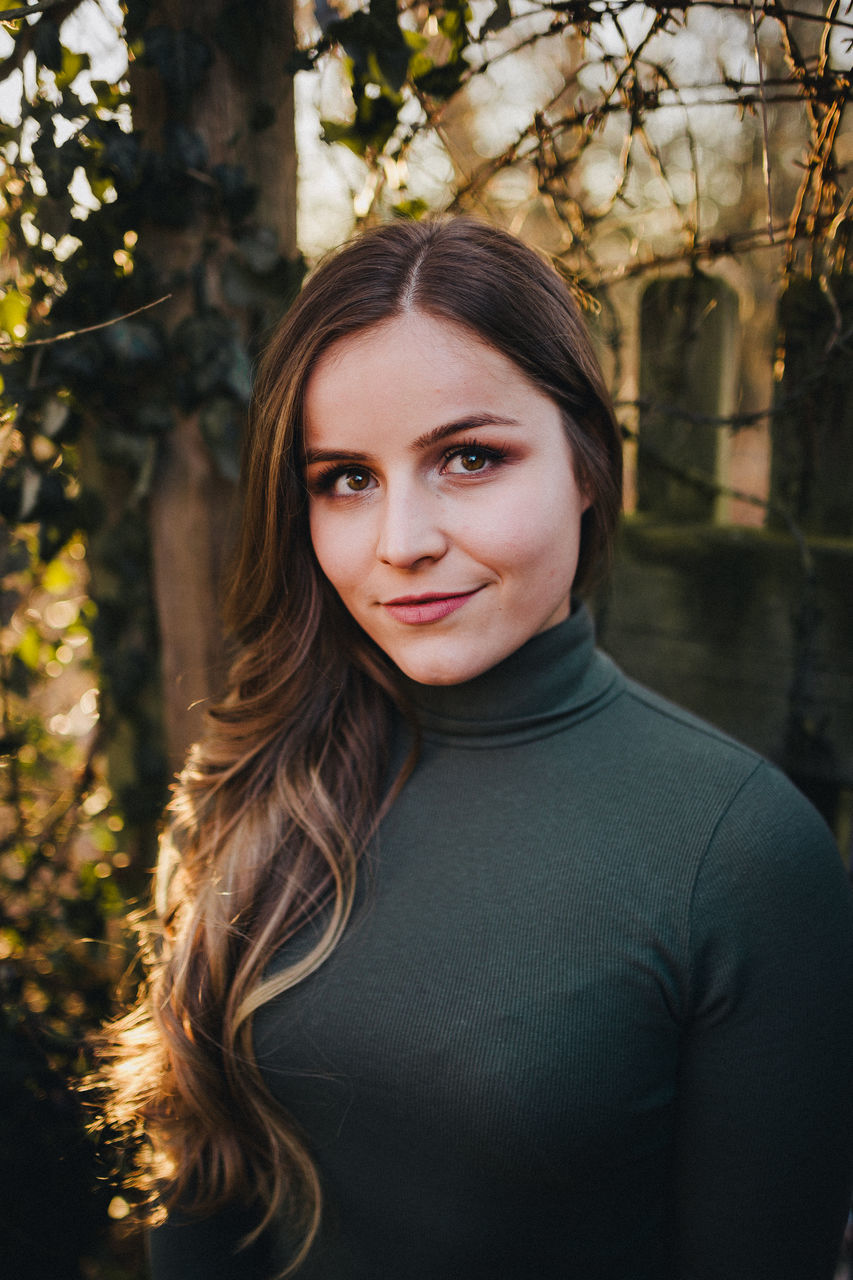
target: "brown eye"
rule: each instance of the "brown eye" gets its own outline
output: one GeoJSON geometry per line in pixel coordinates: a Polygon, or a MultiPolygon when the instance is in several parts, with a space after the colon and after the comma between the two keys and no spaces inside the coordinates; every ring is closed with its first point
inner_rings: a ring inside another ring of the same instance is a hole
{"type": "Polygon", "coordinates": [[[469,443],[460,445],[445,455],[443,469],[447,474],[454,475],[490,472],[500,465],[505,455],[496,448],[469,443]]]}
{"type": "Polygon", "coordinates": [[[361,491],[367,488],[370,482],[370,477],[368,472],[359,471],[348,472],[344,478],[347,488],[356,492],[361,491]]]}

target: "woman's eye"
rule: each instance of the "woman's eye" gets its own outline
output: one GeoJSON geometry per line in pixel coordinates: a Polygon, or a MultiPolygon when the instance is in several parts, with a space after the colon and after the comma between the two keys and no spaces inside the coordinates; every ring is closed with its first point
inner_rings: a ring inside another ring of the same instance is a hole
{"type": "Polygon", "coordinates": [[[483,470],[492,462],[498,461],[498,455],[491,450],[467,447],[449,455],[445,463],[445,471],[452,473],[475,473],[483,470]]]}
{"type": "Polygon", "coordinates": [[[372,479],[371,475],[368,471],[361,469],[352,469],[338,474],[333,485],[333,491],[339,494],[358,493],[362,492],[370,487],[372,479]]]}

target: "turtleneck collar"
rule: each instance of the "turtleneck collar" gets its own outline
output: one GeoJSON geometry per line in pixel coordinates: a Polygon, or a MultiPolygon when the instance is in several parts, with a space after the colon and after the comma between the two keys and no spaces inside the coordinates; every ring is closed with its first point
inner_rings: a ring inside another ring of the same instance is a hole
{"type": "Polygon", "coordinates": [[[613,663],[594,648],[594,625],[586,606],[574,600],[570,618],[535,636],[499,664],[470,681],[448,686],[423,685],[404,676],[399,683],[426,738],[465,738],[469,745],[485,744],[499,737],[503,744],[509,739],[521,740],[560,729],[570,720],[586,714],[615,692],[620,673],[613,663]]]}

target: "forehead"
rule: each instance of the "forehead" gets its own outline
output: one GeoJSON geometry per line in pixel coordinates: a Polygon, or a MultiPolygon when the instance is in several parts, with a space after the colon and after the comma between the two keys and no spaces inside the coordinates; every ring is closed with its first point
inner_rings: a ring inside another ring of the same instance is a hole
{"type": "Polygon", "coordinates": [[[504,409],[511,417],[533,401],[554,402],[508,357],[465,326],[418,312],[409,312],[336,342],[320,357],[307,383],[305,399],[305,437],[311,439],[358,424],[366,425],[383,417],[410,425],[414,433],[436,425],[436,417],[504,409]]]}

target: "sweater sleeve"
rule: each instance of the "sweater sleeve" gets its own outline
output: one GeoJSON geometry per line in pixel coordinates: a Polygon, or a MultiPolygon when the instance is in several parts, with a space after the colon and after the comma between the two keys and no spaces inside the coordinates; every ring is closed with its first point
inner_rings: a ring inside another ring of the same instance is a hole
{"type": "Polygon", "coordinates": [[[847,1210],[853,1137],[853,917],[850,890],[834,841],[813,809],[781,774],[762,763],[745,783],[719,824],[698,873],[692,902],[690,1015],[684,1027],[679,1085],[678,1156],[676,1175],[680,1261],[679,1280],[832,1280],[847,1210]]]}

